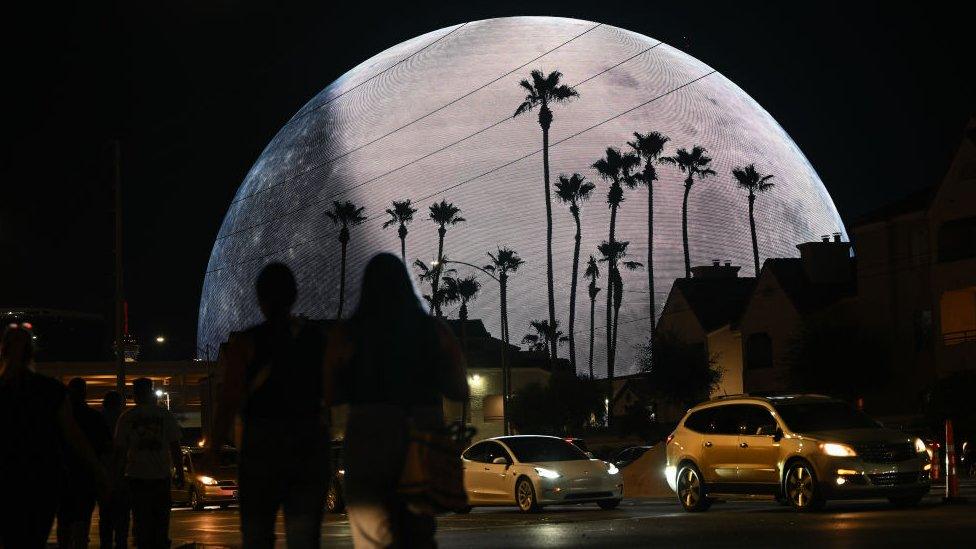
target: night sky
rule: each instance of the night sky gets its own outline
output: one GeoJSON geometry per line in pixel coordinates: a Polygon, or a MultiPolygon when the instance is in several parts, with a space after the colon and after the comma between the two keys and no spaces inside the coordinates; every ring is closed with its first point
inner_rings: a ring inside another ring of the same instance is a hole
{"type": "Polygon", "coordinates": [[[976,64],[973,17],[953,3],[928,2],[913,8],[893,8],[890,3],[815,2],[804,8],[792,2],[549,2],[407,3],[395,8],[356,2],[340,7],[329,1],[275,8],[263,2],[189,0],[168,2],[79,2],[40,6],[9,21],[18,30],[5,36],[6,73],[0,191],[0,306],[43,306],[111,314],[113,251],[110,139],[122,138],[125,224],[125,270],[132,331],[146,343],[158,332],[171,337],[170,356],[192,355],[203,274],[219,224],[239,183],[268,141],[301,105],[341,74],[379,51],[425,32],[470,20],[511,15],[558,15],[602,22],[638,32],[681,48],[724,74],[764,106],[795,140],[821,176],[845,221],[941,178],[968,118],[976,113],[976,64]]]}

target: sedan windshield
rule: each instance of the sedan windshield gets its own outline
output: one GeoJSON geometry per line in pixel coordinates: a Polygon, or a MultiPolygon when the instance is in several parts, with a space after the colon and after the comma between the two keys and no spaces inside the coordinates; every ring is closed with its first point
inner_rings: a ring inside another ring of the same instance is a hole
{"type": "Polygon", "coordinates": [[[542,437],[514,437],[503,439],[504,443],[512,450],[518,462],[525,462],[530,463],[539,462],[586,460],[590,458],[574,445],[561,439],[542,437]]]}
{"type": "Polygon", "coordinates": [[[849,429],[878,428],[880,425],[863,413],[844,403],[836,402],[829,402],[781,403],[773,405],[788,427],[795,432],[810,432],[849,429]]]}

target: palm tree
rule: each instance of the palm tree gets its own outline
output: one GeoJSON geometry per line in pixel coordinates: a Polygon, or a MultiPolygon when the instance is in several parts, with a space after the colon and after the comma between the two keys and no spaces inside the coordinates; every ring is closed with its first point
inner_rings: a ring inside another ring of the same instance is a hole
{"type": "Polygon", "coordinates": [[[732,170],[732,175],[734,176],[739,187],[748,191],[748,198],[749,218],[751,233],[754,262],[755,276],[758,277],[760,268],[758,244],[757,239],[754,217],[754,204],[757,194],[763,193],[768,191],[774,187],[774,183],[769,181],[775,176],[758,172],[753,163],[745,167],[737,167],[732,170]]]}
{"type": "Polygon", "coordinates": [[[492,262],[482,268],[497,275],[500,290],[501,328],[503,344],[502,359],[503,387],[503,426],[505,434],[508,434],[508,399],[511,392],[511,374],[507,356],[510,343],[507,307],[507,286],[509,274],[517,271],[524,263],[524,262],[513,249],[498,247],[496,254],[489,252],[485,253],[492,262]]]}
{"type": "Polygon", "coordinates": [[[346,267],[347,247],[350,237],[349,227],[362,224],[367,218],[363,215],[364,207],[358,207],[350,201],[340,202],[334,200],[332,209],[324,213],[335,225],[340,227],[338,238],[341,245],[341,258],[339,298],[336,318],[341,320],[344,302],[345,278],[346,267]]]}
{"type": "MultiPolygon", "coordinates": [[[[607,352],[615,354],[619,319],[619,311],[622,305],[623,293],[623,283],[619,268],[620,264],[629,270],[634,271],[644,267],[641,263],[633,261],[622,261],[627,254],[626,250],[629,245],[629,241],[617,241],[613,243],[604,241],[597,247],[603,257],[599,260],[609,264],[609,293],[612,297],[613,311],[613,317],[612,324],[608,324],[607,330],[612,332],[613,348],[607,352]]],[[[608,374],[612,381],[612,372],[608,374]]]]}
{"type": "MultiPolygon", "coordinates": [[[[443,256],[444,240],[448,226],[458,224],[466,220],[459,215],[462,210],[453,204],[442,200],[441,202],[432,204],[429,208],[429,218],[438,225],[438,231],[439,239],[438,243],[437,268],[437,274],[432,281],[432,295],[436,296],[438,291],[440,276],[440,268],[443,264],[443,256]]],[[[440,304],[435,302],[435,316],[441,316],[440,304]]]]}
{"type": "Polygon", "coordinates": [[[554,326],[555,330],[549,327],[551,326],[547,320],[530,321],[530,325],[536,332],[527,334],[522,338],[522,343],[528,346],[529,350],[534,351],[543,351],[547,354],[550,354],[549,344],[554,341],[558,344],[568,341],[563,332],[558,329],[558,322],[554,326]]]}
{"type": "Polygon", "coordinates": [[[480,282],[473,276],[469,276],[464,278],[452,277],[444,277],[445,290],[452,295],[456,294],[461,305],[459,311],[459,318],[462,322],[462,328],[464,323],[468,318],[468,313],[467,304],[477,298],[481,288],[480,282]]]}
{"type": "MultiPolygon", "coordinates": [[[[612,247],[616,241],[615,234],[617,211],[624,200],[623,188],[621,183],[631,180],[633,170],[639,165],[640,161],[638,157],[631,153],[622,153],[618,148],[608,147],[604,158],[597,160],[592,166],[604,180],[610,182],[607,198],[607,202],[611,211],[608,242],[612,247]]],[[[615,362],[615,343],[612,325],[613,292],[608,290],[606,305],[606,331],[608,394],[612,391],[612,384],[615,362]]],[[[610,271],[611,275],[616,268],[616,256],[611,258],[610,271]]]]}
{"type": "Polygon", "coordinates": [[[409,199],[402,201],[392,201],[392,207],[385,211],[391,218],[382,224],[384,229],[394,225],[398,225],[398,233],[401,243],[401,259],[406,265],[405,252],[405,242],[408,232],[407,226],[413,219],[414,214],[417,210],[413,208],[409,199]]]}
{"type": "MultiPolygon", "coordinates": [[[[432,290],[430,294],[425,294],[422,296],[433,312],[435,306],[439,307],[445,304],[445,301],[448,297],[442,288],[433,289],[434,280],[438,279],[440,275],[448,273],[452,274],[457,271],[454,269],[443,269],[444,262],[431,266],[420,259],[416,259],[413,264],[417,272],[418,280],[423,283],[424,282],[431,284],[432,290]]],[[[443,262],[449,261],[446,257],[443,262]]]]}
{"type": "Polygon", "coordinates": [[[658,179],[655,166],[659,159],[669,138],[658,132],[651,132],[645,135],[634,132],[634,141],[627,143],[644,162],[643,171],[636,173],[632,179],[634,185],[642,184],[646,186],[648,194],[647,229],[648,250],[647,255],[647,265],[649,306],[650,322],[650,338],[653,342],[656,326],[656,298],[654,285],[653,264],[653,222],[654,182],[658,179]]]}
{"type": "Polygon", "coordinates": [[[578,277],[579,258],[581,237],[580,203],[590,198],[595,185],[585,180],[582,175],[575,173],[571,176],[561,175],[556,185],[556,197],[561,201],[568,204],[576,226],[571,285],[569,314],[568,331],[570,360],[574,373],[576,370],[576,357],[574,329],[575,325],[575,311],[578,277]]]}
{"type": "Polygon", "coordinates": [[[593,255],[590,255],[584,275],[584,277],[589,279],[588,290],[591,304],[590,313],[589,348],[589,367],[590,379],[594,379],[593,363],[595,324],[595,304],[598,293],[601,289],[596,284],[597,279],[601,276],[596,260],[593,255]]]}
{"type": "MultiPolygon", "coordinates": [[[[554,116],[549,105],[567,102],[572,98],[579,96],[576,90],[560,82],[562,75],[558,70],[550,72],[547,77],[541,70],[533,70],[530,74],[532,80],[522,79],[519,85],[528,93],[516,110],[513,118],[539,107],[538,121],[543,133],[543,159],[544,191],[547,227],[547,275],[549,322],[554,325],[556,321],[555,312],[552,251],[552,217],[550,192],[549,143],[549,130],[554,116]]],[[[556,359],[556,346],[554,340],[551,346],[551,361],[556,359]]]]}
{"type": "Polygon", "coordinates": [[[680,171],[687,174],[684,184],[685,185],[682,208],[682,231],[686,279],[691,277],[690,257],[688,239],[687,216],[688,197],[696,176],[701,180],[716,173],[709,166],[712,158],[705,156],[706,148],[696,145],[690,152],[685,149],[679,149],[673,157],[661,157],[660,161],[678,166],[680,171]]]}

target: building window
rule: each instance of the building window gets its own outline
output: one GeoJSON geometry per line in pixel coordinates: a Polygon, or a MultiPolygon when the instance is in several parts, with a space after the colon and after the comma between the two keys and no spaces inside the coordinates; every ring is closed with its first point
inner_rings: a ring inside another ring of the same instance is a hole
{"type": "Polygon", "coordinates": [[[940,299],[940,309],[941,331],[944,345],[953,345],[971,342],[976,342],[976,286],[962,289],[947,291],[943,293],[940,299]]]}
{"type": "Polygon", "coordinates": [[[938,234],[938,258],[940,262],[947,262],[976,257],[976,217],[970,217],[945,222],[940,226],[938,234]]]}
{"type": "Polygon", "coordinates": [[[772,352],[772,341],[767,333],[755,333],[748,336],[745,346],[746,364],[746,369],[750,370],[768,368],[773,367],[772,352]]]}

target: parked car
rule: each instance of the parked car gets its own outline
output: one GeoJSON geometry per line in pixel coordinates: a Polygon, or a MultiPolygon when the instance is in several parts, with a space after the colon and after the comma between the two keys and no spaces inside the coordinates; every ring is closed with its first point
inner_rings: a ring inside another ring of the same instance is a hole
{"type": "Polygon", "coordinates": [[[481,441],[468,448],[462,455],[465,485],[471,506],[516,506],[523,512],[539,511],[546,504],[596,503],[603,509],[613,509],[619,505],[623,491],[623,480],[616,466],[590,457],[577,446],[559,437],[528,435],[498,437],[481,441]]]}
{"type": "Polygon", "coordinates": [[[637,460],[654,446],[633,446],[620,451],[611,461],[619,468],[624,467],[637,460]]]}
{"type": "Polygon", "coordinates": [[[916,505],[930,489],[930,463],[925,443],[920,439],[883,427],[858,410],[839,400],[815,395],[797,395],[776,397],[722,397],[696,406],[687,413],[667,440],[667,480],[686,511],[703,511],[708,509],[714,496],[724,494],[770,494],[798,510],[818,509],[828,499],[881,497],[901,506],[916,505]]]}
{"type": "Polygon", "coordinates": [[[171,483],[171,498],[173,505],[186,505],[201,511],[205,506],[215,504],[223,508],[238,501],[238,451],[231,447],[225,447],[218,453],[219,459],[216,470],[204,470],[202,466],[204,450],[198,447],[183,447],[181,451],[184,479],[182,483],[177,482],[174,468],[171,483]]]}
{"type": "Polygon", "coordinates": [[[331,462],[332,472],[326,499],[326,508],[329,513],[340,513],[345,510],[344,491],[344,479],[345,471],[343,453],[343,445],[342,441],[333,441],[331,447],[331,462]]]}

